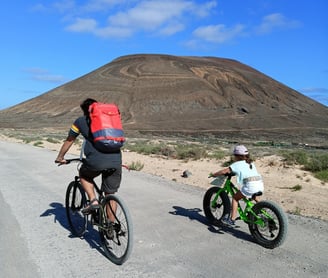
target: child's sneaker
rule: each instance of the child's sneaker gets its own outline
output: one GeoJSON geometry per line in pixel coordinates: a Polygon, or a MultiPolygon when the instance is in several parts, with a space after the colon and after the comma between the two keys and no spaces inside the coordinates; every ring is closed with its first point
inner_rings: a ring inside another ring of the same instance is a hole
{"type": "Polygon", "coordinates": [[[225,217],[221,219],[221,221],[222,223],[230,226],[234,226],[235,224],[235,220],[233,220],[229,217],[225,217]]]}

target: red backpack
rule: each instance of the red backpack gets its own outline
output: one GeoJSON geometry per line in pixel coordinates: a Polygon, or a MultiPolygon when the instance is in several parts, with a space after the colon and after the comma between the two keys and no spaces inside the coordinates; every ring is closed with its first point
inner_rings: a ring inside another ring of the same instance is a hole
{"type": "Polygon", "coordinates": [[[119,150],[124,145],[125,139],[121,121],[120,112],[116,104],[108,104],[96,102],[89,105],[90,130],[93,140],[93,144],[95,148],[101,152],[108,153],[115,152],[119,150]]]}

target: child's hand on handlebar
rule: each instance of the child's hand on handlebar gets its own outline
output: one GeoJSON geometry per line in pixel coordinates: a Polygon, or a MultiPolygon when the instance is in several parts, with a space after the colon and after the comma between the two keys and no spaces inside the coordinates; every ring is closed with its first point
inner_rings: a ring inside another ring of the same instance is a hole
{"type": "Polygon", "coordinates": [[[211,178],[216,177],[212,172],[210,173],[209,174],[208,178],[211,178]]]}

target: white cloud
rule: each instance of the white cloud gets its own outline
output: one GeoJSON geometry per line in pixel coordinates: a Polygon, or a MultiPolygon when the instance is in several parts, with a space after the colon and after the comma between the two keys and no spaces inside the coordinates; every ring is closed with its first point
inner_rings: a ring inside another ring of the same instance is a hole
{"type": "Polygon", "coordinates": [[[217,24],[219,25],[211,25],[200,27],[194,30],[193,35],[198,39],[213,43],[217,43],[219,44],[224,43],[228,41],[230,41],[237,37],[242,36],[245,28],[244,25],[238,24],[234,26],[229,28],[222,24],[217,24]]]}
{"type": "Polygon", "coordinates": [[[43,12],[47,10],[47,7],[43,4],[39,3],[35,5],[30,8],[30,11],[37,12],[43,12]]]}
{"type": "Polygon", "coordinates": [[[186,46],[193,48],[199,47],[206,42],[214,44],[221,44],[229,42],[239,38],[252,35],[256,35],[268,33],[278,29],[296,28],[300,26],[300,23],[294,20],[290,20],[285,17],[279,13],[275,13],[263,17],[262,22],[259,26],[255,28],[255,32],[251,31],[250,27],[242,24],[237,24],[233,26],[229,27],[224,24],[220,24],[203,26],[196,28],[193,32],[193,39],[186,43],[186,46]]]}
{"type": "Polygon", "coordinates": [[[62,83],[67,81],[62,75],[50,74],[49,71],[41,68],[33,67],[35,68],[26,68],[22,70],[27,73],[29,76],[29,78],[33,80],[42,81],[54,83],[62,83]]]}
{"type": "Polygon", "coordinates": [[[209,1],[211,2],[207,2],[202,5],[196,5],[192,6],[193,13],[201,17],[205,17],[209,15],[213,9],[217,6],[217,2],[215,1],[209,1]]]}
{"type": "Polygon", "coordinates": [[[76,10],[75,0],[63,0],[61,1],[57,1],[53,3],[53,7],[58,11],[61,13],[70,12],[68,11],[76,10]]]}
{"type": "Polygon", "coordinates": [[[124,0],[90,0],[92,1],[88,1],[84,6],[83,5],[80,9],[85,12],[94,12],[103,11],[111,8],[117,5],[121,5],[125,3],[133,2],[134,1],[124,0]]]}
{"type": "Polygon", "coordinates": [[[162,28],[159,32],[161,34],[165,36],[169,36],[179,32],[185,29],[185,26],[183,24],[177,23],[171,24],[167,26],[162,28]]]}
{"type": "Polygon", "coordinates": [[[299,90],[301,93],[327,106],[328,106],[328,88],[316,87],[307,87],[309,88],[304,88],[299,90]]]}
{"type": "Polygon", "coordinates": [[[99,28],[93,32],[97,36],[105,38],[111,37],[120,38],[126,38],[131,36],[133,32],[130,28],[120,27],[116,27],[108,26],[103,28],[99,28]]]}
{"type": "Polygon", "coordinates": [[[70,31],[77,32],[92,32],[96,30],[97,28],[97,21],[93,19],[87,19],[77,18],[75,22],[67,27],[66,29],[70,31]]]}
{"type": "Polygon", "coordinates": [[[300,89],[300,91],[306,93],[319,92],[324,93],[328,93],[328,88],[313,87],[310,87],[306,88],[300,89]]]}
{"type": "Polygon", "coordinates": [[[255,28],[256,33],[261,34],[265,34],[270,33],[275,30],[278,29],[288,29],[300,27],[301,23],[295,20],[290,20],[280,13],[273,13],[262,18],[262,22],[259,26],[255,28]]]}
{"type": "Polygon", "coordinates": [[[166,23],[171,20],[180,18],[190,5],[190,2],[182,1],[143,1],[138,5],[131,9],[125,12],[121,12],[115,15],[109,17],[109,22],[111,25],[126,26],[135,28],[148,29],[154,29],[166,23]]]}
{"type": "Polygon", "coordinates": [[[67,81],[62,75],[55,75],[49,74],[46,74],[42,75],[36,75],[32,76],[32,78],[33,80],[49,82],[54,83],[63,83],[67,81]]]}
{"type": "Polygon", "coordinates": [[[140,1],[94,0],[79,9],[90,12],[100,11],[102,6],[105,12],[116,4],[115,11],[108,15],[107,20],[102,25],[100,21],[96,21],[94,16],[83,17],[75,18],[73,23],[65,29],[75,32],[88,32],[100,37],[124,37],[131,36],[135,33],[140,32],[150,32],[153,34],[157,34],[169,36],[181,31],[185,29],[188,21],[191,17],[202,17],[206,16],[210,13],[212,8],[216,6],[216,1],[210,1],[199,4],[197,1],[177,0],[170,0],[164,1],[160,0],[140,1]]]}

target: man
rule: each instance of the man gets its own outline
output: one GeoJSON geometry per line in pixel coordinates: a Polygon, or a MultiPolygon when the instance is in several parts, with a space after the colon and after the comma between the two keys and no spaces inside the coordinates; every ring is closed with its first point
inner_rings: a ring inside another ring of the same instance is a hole
{"type": "Polygon", "coordinates": [[[79,171],[80,180],[83,187],[88,196],[90,201],[88,206],[81,211],[86,214],[100,207],[95,194],[93,179],[101,174],[102,174],[102,190],[107,194],[114,194],[118,189],[121,183],[122,163],[121,150],[111,153],[103,153],[99,151],[93,146],[92,139],[88,123],[89,107],[92,103],[97,102],[96,100],[89,98],[84,100],[80,106],[84,114],[84,115],[75,120],[70,129],[67,137],[63,144],[55,161],[55,163],[64,164],[66,163],[65,156],[77,137],[82,134],[86,142],[84,148],[85,161],[79,171]],[[104,171],[107,169],[115,169],[115,173],[110,173],[110,171],[104,171]]]}

